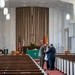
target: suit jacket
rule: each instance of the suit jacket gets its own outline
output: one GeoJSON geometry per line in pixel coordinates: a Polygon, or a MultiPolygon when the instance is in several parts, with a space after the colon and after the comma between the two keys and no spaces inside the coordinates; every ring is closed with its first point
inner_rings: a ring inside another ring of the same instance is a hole
{"type": "Polygon", "coordinates": [[[44,50],[45,52],[45,47],[43,46],[41,46],[39,52],[39,57],[44,57],[45,55],[44,50]]]}
{"type": "Polygon", "coordinates": [[[56,50],[54,47],[53,47],[49,48],[49,50],[45,53],[49,54],[47,55],[48,59],[55,58],[55,54],[56,50]]]}

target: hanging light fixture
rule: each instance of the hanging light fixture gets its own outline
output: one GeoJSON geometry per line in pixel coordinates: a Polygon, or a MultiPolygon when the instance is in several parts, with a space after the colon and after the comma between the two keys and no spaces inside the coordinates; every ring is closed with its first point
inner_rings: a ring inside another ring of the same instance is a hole
{"type": "MultiPolygon", "coordinates": [[[[9,12],[6,16],[6,20],[10,20],[10,15],[9,12]]],[[[9,4],[8,5],[8,10],[9,8],[9,4]]],[[[10,0],[9,1],[10,4],[10,0]]]]}
{"type": "Polygon", "coordinates": [[[5,4],[5,1],[4,0],[0,0],[0,8],[4,8],[5,4]]]}
{"type": "Polygon", "coordinates": [[[7,14],[6,16],[6,20],[9,20],[10,18],[10,14],[7,14]]]}
{"type": "Polygon", "coordinates": [[[67,3],[67,7],[66,10],[67,8],[66,20],[70,20],[70,14],[69,13],[70,7],[69,3],[67,3]]]}
{"type": "Polygon", "coordinates": [[[8,13],[8,8],[5,7],[3,10],[4,15],[7,15],[8,13]]]}
{"type": "Polygon", "coordinates": [[[70,14],[66,14],[66,20],[70,20],[70,14]]]}

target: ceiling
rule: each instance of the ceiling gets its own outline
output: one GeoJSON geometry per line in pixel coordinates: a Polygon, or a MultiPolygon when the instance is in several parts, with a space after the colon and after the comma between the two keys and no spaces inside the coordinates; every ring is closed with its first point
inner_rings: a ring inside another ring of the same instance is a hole
{"type": "MultiPolygon", "coordinates": [[[[67,9],[67,7],[73,5],[70,3],[64,2],[64,0],[60,1],[61,0],[5,0],[5,4],[6,2],[5,6],[8,7],[21,7],[30,6],[34,6],[38,7],[36,6],[41,7],[51,7],[61,9],[67,9]]],[[[73,0],[69,0],[71,1],[73,0]]]]}
{"type": "Polygon", "coordinates": [[[71,3],[75,4],[75,0],[60,0],[62,1],[71,3]]]}

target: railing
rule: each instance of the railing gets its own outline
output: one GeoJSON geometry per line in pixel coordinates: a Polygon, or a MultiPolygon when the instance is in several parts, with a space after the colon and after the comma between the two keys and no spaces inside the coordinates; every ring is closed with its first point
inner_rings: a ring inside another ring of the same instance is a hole
{"type": "Polygon", "coordinates": [[[56,54],[56,58],[55,67],[60,71],[67,75],[75,75],[75,54],[71,54],[67,55],[63,54],[56,54]]]}

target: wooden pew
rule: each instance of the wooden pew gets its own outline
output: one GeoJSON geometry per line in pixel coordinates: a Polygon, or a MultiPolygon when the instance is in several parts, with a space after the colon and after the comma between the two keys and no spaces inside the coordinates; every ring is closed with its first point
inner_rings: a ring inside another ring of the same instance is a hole
{"type": "Polygon", "coordinates": [[[30,57],[27,55],[2,55],[4,56],[0,56],[0,75],[47,75],[46,73],[44,74],[44,72],[40,70],[36,64],[36,63],[33,62],[31,57],[30,57]],[[42,74],[42,72],[43,72],[43,73],[42,74]]]}
{"type": "Polygon", "coordinates": [[[70,75],[75,75],[75,70],[74,72],[75,68],[74,65],[75,67],[75,55],[70,55],[72,54],[67,55],[61,54],[63,55],[60,54],[58,55],[56,55],[56,62],[57,62],[56,66],[59,70],[65,74],[70,75]],[[62,63],[61,64],[62,69],[61,70],[59,66],[61,65],[58,63],[62,63]],[[61,62],[58,60],[63,60],[61,62]]]}
{"type": "Polygon", "coordinates": [[[43,73],[37,72],[0,72],[0,75],[45,75],[43,73]]]}

